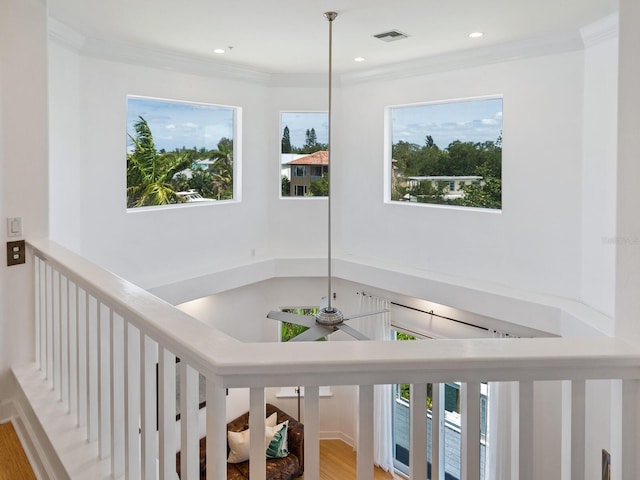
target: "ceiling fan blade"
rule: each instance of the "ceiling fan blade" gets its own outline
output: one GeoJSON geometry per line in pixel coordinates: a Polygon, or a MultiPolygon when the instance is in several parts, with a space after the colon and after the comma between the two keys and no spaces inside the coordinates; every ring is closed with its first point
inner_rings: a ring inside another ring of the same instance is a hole
{"type": "Polygon", "coordinates": [[[326,336],[331,333],[333,333],[334,329],[330,327],[326,327],[319,325],[314,325],[304,332],[293,338],[289,340],[290,342],[309,341],[314,341],[326,336]]]}
{"type": "Polygon", "coordinates": [[[292,323],[308,327],[312,327],[316,325],[316,321],[314,316],[301,315],[293,313],[287,312],[275,311],[271,311],[267,314],[267,318],[285,322],[292,323]]]}
{"type": "Polygon", "coordinates": [[[358,340],[370,340],[370,338],[369,338],[357,330],[345,324],[343,324],[338,328],[342,331],[357,339],[358,340]]]}
{"type": "Polygon", "coordinates": [[[345,316],[344,319],[345,321],[348,320],[356,318],[374,315],[378,315],[379,314],[388,312],[390,310],[384,309],[383,310],[370,312],[363,313],[359,313],[345,316]]]}

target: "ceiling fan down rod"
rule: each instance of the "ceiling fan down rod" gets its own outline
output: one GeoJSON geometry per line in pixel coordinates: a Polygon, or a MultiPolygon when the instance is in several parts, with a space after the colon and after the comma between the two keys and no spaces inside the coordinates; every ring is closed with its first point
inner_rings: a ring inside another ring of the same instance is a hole
{"type": "Polygon", "coordinates": [[[331,247],[332,243],[331,220],[331,179],[332,143],[331,139],[332,129],[332,26],[333,20],[339,15],[335,12],[325,12],[325,16],[329,22],[329,52],[328,75],[328,146],[327,150],[328,156],[327,180],[328,186],[327,200],[328,208],[328,287],[326,312],[330,313],[334,311],[332,304],[332,262],[331,247]]]}

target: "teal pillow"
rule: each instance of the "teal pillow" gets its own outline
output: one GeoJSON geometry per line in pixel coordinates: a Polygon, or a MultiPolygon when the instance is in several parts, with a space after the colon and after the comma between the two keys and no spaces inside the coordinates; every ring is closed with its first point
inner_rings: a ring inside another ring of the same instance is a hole
{"type": "Polygon", "coordinates": [[[266,450],[266,458],[279,458],[286,457],[289,453],[287,449],[287,421],[274,435],[266,450]]]}

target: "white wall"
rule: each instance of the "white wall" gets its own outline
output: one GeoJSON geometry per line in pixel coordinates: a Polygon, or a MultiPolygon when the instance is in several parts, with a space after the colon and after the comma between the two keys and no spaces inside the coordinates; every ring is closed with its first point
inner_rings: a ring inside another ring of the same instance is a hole
{"type": "Polygon", "coordinates": [[[585,50],[584,123],[584,139],[582,181],[582,227],[581,231],[582,249],[582,288],[581,297],[588,304],[613,318],[614,314],[615,290],[616,202],[616,189],[617,157],[617,79],[618,60],[617,15],[583,30],[585,41],[593,43],[585,50]],[[590,37],[600,34],[604,30],[610,34],[604,40],[596,41],[590,37]]]}
{"type": "Polygon", "coordinates": [[[52,192],[58,195],[52,200],[52,239],[77,251],[98,264],[146,287],[192,277],[222,266],[237,264],[239,260],[253,259],[265,254],[268,216],[264,200],[268,190],[268,164],[265,146],[269,140],[262,104],[267,94],[265,88],[255,84],[190,75],[81,56],[77,68],[63,48],[53,47],[51,64],[52,91],[51,106],[52,118],[59,122],[70,116],[76,120],[71,125],[56,127],[55,147],[52,151],[52,165],[65,164],[69,154],[76,174],[60,180],[65,185],[77,178],[79,185],[70,184],[73,196],[64,188],[56,186],[52,192]],[[126,95],[139,95],[242,107],[242,202],[236,202],[127,211],[125,190],[126,128],[126,95]],[[67,226],[69,216],[79,210],[79,224],[67,226]],[[76,100],[70,99],[70,88],[77,86],[76,100]]]}
{"type": "MultiPolygon", "coordinates": [[[[611,258],[598,235],[595,246],[593,230],[608,230],[608,202],[595,217],[586,215],[583,185],[590,185],[595,173],[594,161],[583,166],[583,127],[594,129],[596,122],[583,119],[583,111],[599,115],[599,108],[611,110],[608,96],[584,111],[583,81],[586,66],[591,90],[606,80],[591,71],[597,57],[612,53],[606,44],[585,60],[580,51],[401,79],[347,84],[335,91],[333,187],[334,254],[399,268],[408,268],[583,301],[610,316],[612,300],[611,258]],[[382,191],[384,162],[384,107],[390,105],[488,95],[504,95],[503,212],[420,205],[384,204],[382,191]],[[583,233],[590,237],[589,251],[583,250],[583,233]],[[592,254],[594,249],[605,250],[597,259],[592,254]]],[[[268,257],[323,257],[326,253],[326,199],[279,199],[279,113],[284,110],[321,110],[326,108],[326,87],[288,88],[204,77],[81,56],[77,70],[69,54],[52,47],[52,118],[63,120],[80,103],[78,117],[82,135],[75,135],[76,127],[56,127],[56,139],[52,141],[52,165],[65,164],[66,155],[80,165],[80,177],[66,176],[80,182],[80,208],[64,188],[52,186],[52,236],[102,265],[146,287],[168,284],[230,265],[268,257]],[[127,93],[242,106],[243,110],[243,201],[239,203],[127,212],[125,206],[124,131],[127,93]],[[79,223],[74,225],[68,212],[81,208],[79,223]],[[71,99],[71,88],[79,85],[79,102],[71,99]]],[[[609,134],[600,148],[607,156],[611,150],[609,134]]]]}
{"type": "Polygon", "coordinates": [[[580,271],[580,193],[583,61],[581,53],[568,53],[482,67],[346,87],[341,91],[345,105],[339,117],[339,130],[350,133],[337,138],[336,149],[345,162],[336,166],[340,182],[337,192],[337,203],[349,206],[338,211],[337,237],[339,248],[354,257],[381,259],[388,263],[524,289],[574,298],[579,297],[580,271]],[[503,208],[502,213],[424,205],[382,204],[382,190],[367,186],[383,184],[383,110],[384,106],[488,95],[503,94],[503,208]]]}
{"type": "MultiPolygon", "coordinates": [[[[48,228],[47,209],[48,186],[47,111],[47,56],[46,11],[44,3],[38,0],[0,0],[0,102],[0,236],[3,252],[5,241],[46,236],[48,228]],[[6,217],[23,217],[23,236],[7,238],[6,217]]],[[[0,421],[4,420],[3,402],[12,397],[13,385],[9,372],[10,367],[33,359],[33,270],[30,264],[7,267],[4,252],[0,264],[0,421]]]]}

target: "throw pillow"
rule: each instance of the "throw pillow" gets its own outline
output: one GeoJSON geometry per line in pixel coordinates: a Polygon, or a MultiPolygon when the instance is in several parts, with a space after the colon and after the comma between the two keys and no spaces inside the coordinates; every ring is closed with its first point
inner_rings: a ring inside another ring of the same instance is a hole
{"type": "Polygon", "coordinates": [[[265,426],[267,427],[271,427],[276,426],[277,422],[277,412],[275,412],[265,419],[265,426]]]}
{"type": "Polygon", "coordinates": [[[281,428],[275,432],[272,439],[268,445],[266,450],[266,454],[267,458],[279,458],[286,457],[289,453],[287,449],[287,437],[288,421],[281,424],[281,428]]]}
{"type": "MultiPolygon", "coordinates": [[[[248,460],[250,453],[250,429],[239,432],[228,431],[227,436],[229,448],[229,454],[227,460],[228,463],[240,463],[248,460]]],[[[269,458],[277,458],[275,457],[269,457],[268,451],[275,438],[276,442],[272,448],[279,456],[283,457],[288,455],[287,429],[288,425],[288,421],[275,426],[265,426],[265,449],[269,458]]]]}

